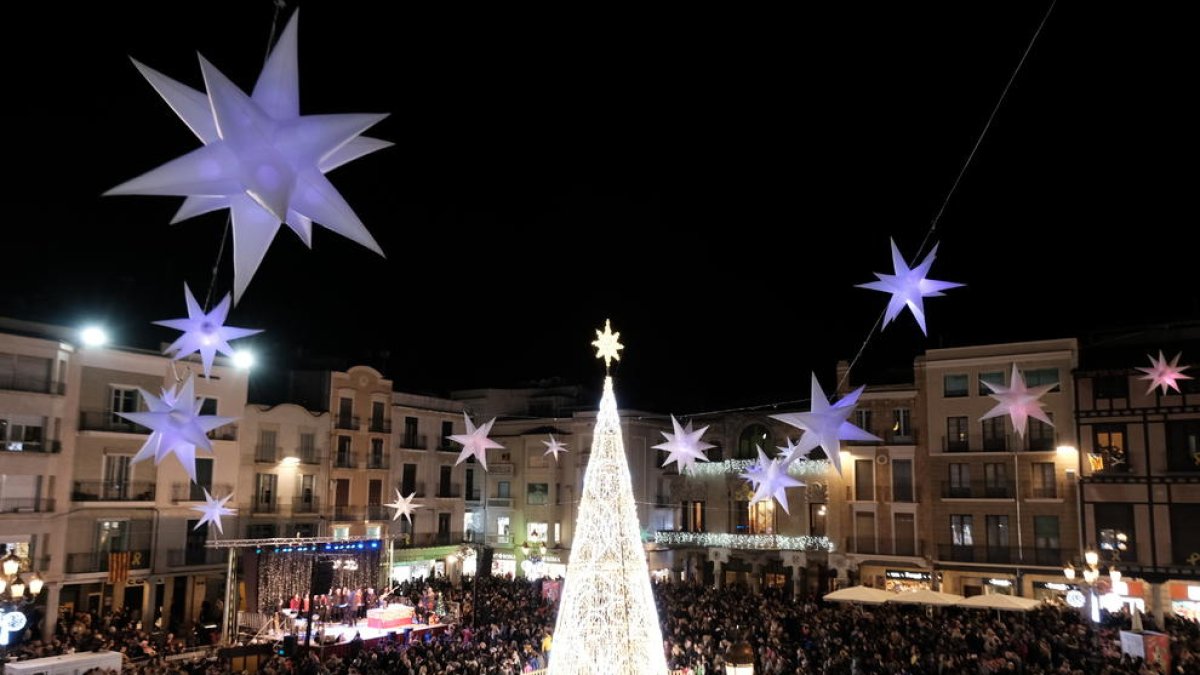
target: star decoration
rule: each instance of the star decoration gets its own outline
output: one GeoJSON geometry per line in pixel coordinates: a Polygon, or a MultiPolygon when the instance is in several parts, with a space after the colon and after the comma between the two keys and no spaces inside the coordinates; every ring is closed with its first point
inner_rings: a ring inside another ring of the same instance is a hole
{"type": "Polygon", "coordinates": [[[195,90],[134,61],[136,67],[204,145],[143,175],[109,190],[106,195],[174,195],[187,197],[172,223],[221,208],[231,209],[234,246],[234,299],[239,301],[282,223],[286,222],[309,247],[313,221],[383,256],[380,248],[356,214],[324,174],[342,164],[391,144],[359,135],[387,115],[367,114],[300,115],[297,46],[298,12],[293,14],[263,69],[249,97],[201,56],[200,62],[207,93],[195,90]]]}
{"type": "Polygon", "coordinates": [[[553,453],[556,463],[558,462],[558,456],[560,452],[567,452],[566,446],[567,444],[556,440],[551,433],[550,436],[550,441],[541,441],[547,446],[547,450],[544,452],[544,456],[553,453]]]}
{"type": "Polygon", "coordinates": [[[780,452],[780,456],[789,467],[795,461],[806,458],[809,451],[813,448],[806,448],[793,442],[790,437],[786,439],[786,446],[776,446],[780,452]]]}
{"type": "Polygon", "coordinates": [[[937,244],[920,264],[910,269],[893,240],[890,240],[894,274],[875,273],[878,281],[857,285],[859,287],[893,294],[886,309],[883,326],[886,327],[906,305],[918,323],[923,333],[927,335],[923,298],[943,296],[945,290],[963,286],[963,284],[929,279],[927,277],[937,252],[937,244]]]}
{"type": "Polygon", "coordinates": [[[792,459],[805,455],[818,446],[822,448],[830,462],[840,474],[841,470],[840,440],[882,441],[883,440],[847,422],[864,387],[860,387],[833,404],[829,403],[814,373],[811,382],[811,408],[809,412],[777,414],[769,416],[805,431],[797,445],[791,447],[792,459]]]}
{"type": "Polygon", "coordinates": [[[671,415],[674,433],[660,432],[668,440],[652,448],[667,451],[669,455],[663,464],[664,467],[671,462],[675,462],[681,474],[686,473],[690,467],[694,465],[696,461],[708,461],[704,451],[716,446],[699,440],[709,427],[707,425],[698,431],[693,430],[691,420],[685,428],[671,415]]]}
{"type": "Polygon", "coordinates": [[[232,498],[232,492],[219,500],[211,496],[211,495],[205,487],[204,492],[206,503],[200,506],[191,506],[191,510],[197,511],[203,514],[202,517],[193,530],[197,530],[206,523],[213,523],[221,534],[223,534],[223,529],[221,520],[222,516],[233,515],[236,513],[236,509],[229,508],[224,505],[232,498]]]}
{"type": "Polygon", "coordinates": [[[1182,353],[1178,353],[1168,364],[1161,349],[1157,360],[1148,355],[1151,362],[1151,367],[1136,367],[1140,371],[1147,373],[1139,380],[1149,380],[1151,384],[1147,391],[1148,396],[1156,387],[1160,387],[1160,393],[1164,395],[1168,393],[1168,388],[1180,393],[1179,380],[1194,379],[1190,376],[1186,375],[1181,371],[1187,370],[1191,366],[1177,366],[1182,353]]]}
{"type": "Polygon", "coordinates": [[[1012,374],[1011,386],[995,385],[985,381],[983,383],[994,393],[988,394],[999,403],[979,419],[980,421],[1008,414],[1015,430],[1023,438],[1026,431],[1028,418],[1032,417],[1052,426],[1055,425],[1043,410],[1039,399],[1059,383],[1054,383],[1027,388],[1022,376],[1014,362],[1012,374]]]}
{"type": "Polygon", "coordinates": [[[752,485],[751,488],[757,490],[767,472],[771,460],[766,455],[761,446],[756,444],[757,456],[757,461],[738,475],[752,485]]]}
{"type": "Polygon", "coordinates": [[[197,399],[194,393],[194,376],[190,376],[175,390],[164,390],[161,398],[139,389],[147,408],[147,412],[115,413],[122,417],[152,430],[150,436],[131,461],[137,462],[153,457],[157,466],[168,454],[174,453],[192,481],[196,480],[195,456],[197,448],[212,453],[212,445],[206,433],[231,422],[237,418],[199,414],[204,399],[197,399]]]}
{"type": "Polygon", "coordinates": [[[603,332],[596,329],[597,339],[591,343],[597,350],[596,358],[601,358],[605,360],[606,370],[610,367],[612,360],[620,360],[619,351],[625,347],[619,342],[620,332],[613,333],[610,326],[610,322],[607,318],[603,332]]]}
{"type": "Polygon", "coordinates": [[[403,497],[398,489],[396,489],[396,502],[385,504],[385,506],[396,510],[392,520],[397,520],[402,515],[407,519],[410,525],[412,524],[412,513],[414,509],[423,507],[423,505],[411,503],[417,494],[414,492],[407,497],[403,497]]]}
{"type": "Polygon", "coordinates": [[[487,437],[496,418],[476,428],[470,418],[464,413],[467,434],[452,435],[447,438],[464,446],[457,460],[456,465],[461,463],[471,456],[475,456],[486,472],[487,462],[486,449],[501,449],[505,447],[487,437]]]}
{"type": "Polygon", "coordinates": [[[188,314],[187,318],[159,321],[152,323],[185,332],[163,351],[177,360],[196,352],[200,352],[205,378],[210,377],[212,364],[217,352],[232,357],[234,352],[228,341],[238,339],[262,332],[261,330],[240,328],[225,325],[231,301],[230,295],[226,295],[212,312],[206,314],[196,301],[186,282],[185,285],[185,298],[188,314]]]}
{"type": "Polygon", "coordinates": [[[767,464],[755,493],[750,503],[752,504],[774,498],[786,512],[790,515],[788,500],[786,492],[786,488],[803,486],[806,484],[790,476],[787,471],[787,465],[780,457],[772,460],[767,464]]]}

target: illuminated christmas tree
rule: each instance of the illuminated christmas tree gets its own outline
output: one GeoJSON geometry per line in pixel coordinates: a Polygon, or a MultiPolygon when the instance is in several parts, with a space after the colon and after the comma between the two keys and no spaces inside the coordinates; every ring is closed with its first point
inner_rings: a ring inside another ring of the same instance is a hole
{"type": "MultiPolygon", "coordinates": [[[[549,671],[551,675],[591,674],[601,672],[623,675],[667,674],[660,628],[644,552],[611,377],[606,376],[587,469],[585,474],[571,556],[559,610],[549,671]]],[[[597,331],[598,358],[605,358],[606,368],[622,347],[606,322],[604,333],[597,331]]]]}

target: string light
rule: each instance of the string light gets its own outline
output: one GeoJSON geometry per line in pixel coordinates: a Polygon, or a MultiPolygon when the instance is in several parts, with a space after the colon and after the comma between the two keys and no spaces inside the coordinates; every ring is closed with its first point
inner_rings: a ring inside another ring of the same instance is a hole
{"type": "MultiPolygon", "coordinates": [[[[756,464],[756,460],[746,459],[735,459],[703,464],[694,464],[689,471],[689,475],[693,477],[710,477],[731,474],[741,474],[756,464]]],[[[788,468],[788,474],[794,476],[820,476],[826,474],[830,469],[830,462],[826,460],[805,460],[793,462],[788,468]]]]}
{"type": "Polygon", "coordinates": [[[682,532],[660,531],[655,533],[655,543],[667,546],[695,546],[753,550],[781,550],[834,552],[835,548],[833,541],[827,537],[802,535],[797,536],[758,534],[738,534],[699,532],[682,532]]]}

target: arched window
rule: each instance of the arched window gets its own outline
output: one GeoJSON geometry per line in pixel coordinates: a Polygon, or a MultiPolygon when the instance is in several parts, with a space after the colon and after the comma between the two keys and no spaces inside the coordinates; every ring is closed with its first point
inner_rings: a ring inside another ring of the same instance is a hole
{"type": "Polygon", "coordinates": [[[756,446],[761,446],[769,455],[773,452],[771,448],[771,438],[769,432],[765,426],[760,424],[752,424],[744,429],[739,436],[736,459],[757,459],[756,446]]]}

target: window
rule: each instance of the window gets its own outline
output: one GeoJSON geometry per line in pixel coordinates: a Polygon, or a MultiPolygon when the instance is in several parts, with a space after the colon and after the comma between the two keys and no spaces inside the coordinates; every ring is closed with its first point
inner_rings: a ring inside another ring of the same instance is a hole
{"type": "Polygon", "coordinates": [[[335,479],[335,505],[335,517],[338,510],[344,510],[349,505],[350,483],[350,479],[344,478],[335,479]]]}
{"type": "Polygon", "coordinates": [[[511,498],[511,485],[510,481],[498,481],[497,488],[497,498],[511,498]]]}
{"type": "Polygon", "coordinates": [[[961,397],[965,397],[969,395],[968,382],[968,376],[965,374],[949,374],[944,376],[944,397],[948,398],[961,397]]]}
{"type": "Polygon", "coordinates": [[[1118,555],[1123,560],[1130,561],[1137,560],[1134,533],[1133,504],[1106,502],[1093,504],[1098,547],[1102,555],[1118,555]]]}
{"type": "Polygon", "coordinates": [[[1009,540],[1009,517],[1005,515],[989,515],[985,518],[987,533],[988,562],[997,562],[1002,563],[1009,562],[1010,557],[1009,540]]]}
{"type": "Polygon", "coordinates": [[[350,527],[347,525],[337,525],[332,527],[332,535],[334,539],[342,540],[349,539],[350,535],[350,527]]]}
{"type": "Polygon", "coordinates": [[[747,504],[748,532],[752,534],[773,534],[775,530],[775,515],[774,500],[766,500],[753,504],[747,504]]]}
{"type": "Polygon", "coordinates": [[[1005,375],[1004,371],[995,371],[991,372],[983,372],[978,375],[979,385],[978,391],[980,396],[986,396],[992,394],[993,390],[986,385],[989,384],[996,386],[1004,386],[1006,381],[1005,375]]]}
{"type": "Polygon", "coordinates": [[[1200,527],[1195,526],[1200,520],[1200,505],[1173,503],[1169,510],[1171,533],[1172,559],[1176,565],[1195,565],[1194,555],[1200,550],[1200,527]]]}
{"type": "Polygon", "coordinates": [[[854,425],[870,433],[872,432],[872,411],[868,409],[864,409],[860,408],[855,410],[855,418],[854,425]]]}
{"type": "Polygon", "coordinates": [[[96,551],[102,553],[117,552],[129,550],[129,522],[125,520],[102,520],[97,522],[96,551]]]}
{"type": "Polygon", "coordinates": [[[416,491],[416,478],[417,464],[405,463],[402,468],[401,493],[405,496],[412,494],[416,491]]]}
{"type": "Polygon", "coordinates": [[[126,500],[131,497],[132,455],[122,455],[108,454],[103,457],[103,479],[100,498],[106,500],[126,500]]]}
{"type": "Polygon", "coordinates": [[[213,474],[214,458],[195,457],[196,481],[189,483],[190,487],[189,501],[205,501],[204,490],[207,489],[211,495],[213,488],[213,474]]]}
{"type": "Polygon", "coordinates": [[[738,442],[736,459],[757,459],[757,453],[756,447],[760,446],[766,449],[771,445],[770,440],[770,435],[766,427],[760,424],[753,424],[744,429],[739,436],[738,442]]]}
{"type": "Polygon", "coordinates": [[[971,515],[960,515],[956,514],[950,516],[951,524],[952,544],[955,546],[973,546],[973,528],[971,515]]]}
{"type": "Polygon", "coordinates": [[[529,483],[527,486],[527,494],[526,503],[529,505],[544,505],[548,503],[549,492],[548,483],[529,483]]]}
{"type": "Polygon", "coordinates": [[[543,543],[547,541],[548,529],[548,524],[544,522],[529,522],[527,525],[527,536],[526,541],[530,543],[538,542],[543,543]]]}
{"type": "Polygon", "coordinates": [[[855,460],[855,499],[859,501],[874,501],[874,477],[873,473],[874,465],[874,460],[855,460]]]}
{"type": "Polygon", "coordinates": [[[351,421],[353,414],[353,399],[346,397],[339,398],[338,415],[338,426],[341,428],[347,428],[351,425],[351,421]]]}
{"type": "Polygon", "coordinates": [[[451,481],[452,477],[452,467],[444,465],[439,467],[439,487],[438,492],[439,496],[444,498],[453,497],[451,481]]]}
{"type": "Polygon", "coordinates": [[[1035,560],[1036,564],[1049,566],[1061,564],[1062,560],[1060,549],[1059,520],[1058,516],[1034,516],[1034,530],[1035,560]]]}
{"type": "Polygon", "coordinates": [[[962,452],[969,450],[968,441],[968,417],[964,416],[947,417],[946,447],[945,450],[949,452],[962,452]]]}
{"type": "Polygon", "coordinates": [[[474,501],[479,499],[479,490],[475,489],[474,468],[465,468],[465,496],[467,500],[474,501]]]}
{"type": "Polygon", "coordinates": [[[982,420],[983,442],[983,450],[990,452],[1003,452],[1008,451],[1005,421],[1007,417],[995,417],[982,420]]]}
{"type": "Polygon", "coordinates": [[[301,432],[299,438],[300,441],[299,450],[301,461],[305,463],[316,463],[315,433],[309,432],[301,432]]]}
{"type": "Polygon", "coordinates": [[[1047,385],[1054,385],[1048,392],[1057,392],[1061,391],[1058,368],[1040,368],[1025,370],[1022,374],[1028,388],[1047,385]]]}
{"type": "Polygon", "coordinates": [[[126,425],[130,423],[123,418],[115,414],[119,412],[136,412],[138,409],[138,392],[136,388],[119,387],[113,386],[111,390],[110,401],[110,419],[113,424],[126,425]]]}
{"type": "Polygon", "coordinates": [[[372,401],[372,412],[371,427],[376,430],[380,430],[385,428],[385,403],[381,401],[372,401]]]}
{"type": "Polygon", "coordinates": [[[337,453],[335,465],[340,468],[353,468],[352,443],[351,437],[339,435],[337,438],[337,453]]]}
{"type": "Polygon", "coordinates": [[[913,461],[906,459],[893,459],[891,463],[892,469],[893,501],[898,502],[913,502],[914,493],[913,486],[913,461]]]}
{"type": "Polygon", "coordinates": [[[915,514],[909,513],[895,513],[894,518],[894,555],[915,556],[915,539],[916,535],[915,522],[915,514]]]}
{"type": "Polygon", "coordinates": [[[1168,421],[1166,425],[1167,447],[1167,467],[1170,472],[1195,472],[1200,471],[1200,420],[1168,421]]]}
{"type": "Polygon", "coordinates": [[[876,553],[875,536],[875,513],[868,511],[860,511],[855,513],[854,522],[855,526],[856,548],[858,553],[876,553]]]}
{"type": "Polygon", "coordinates": [[[199,525],[199,519],[188,519],[186,523],[186,529],[184,555],[184,563],[190,565],[204,564],[206,556],[205,544],[207,540],[209,524],[199,525]]]}
{"type": "Polygon", "coordinates": [[[450,539],[450,526],[452,514],[448,512],[438,512],[437,529],[437,542],[442,545],[448,544],[450,539]]]}
{"type": "Polygon", "coordinates": [[[452,443],[448,438],[449,436],[454,435],[453,428],[453,423],[450,421],[443,421],[441,424],[441,439],[438,447],[447,448],[452,448],[452,443]]]}
{"type": "Polygon", "coordinates": [[[1012,498],[1007,479],[1006,464],[1002,463],[984,463],[985,489],[985,497],[990,498],[1012,498]]]}
{"type": "Polygon", "coordinates": [[[705,532],[705,520],[704,516],[705,502],[701,501],[684,501],[681,505],[681,528],[683,531],[696,532],[705,532]]]}
{"type": "Polygon", "coordinates": [[[367,502],[369,506],[378,506],[382,505],[382,495],[383,481],[379,479],[371,479],[368,483],[368,495],[367,502]]]}
{"type": "Polygon", "coordinates": [[[383,439],[379,438],[370,438],[371,454],[369,460],[369,468],[382,469],[388,468],[387,457],[384,450],[383,439]]]}
{"type": "Polygon", "coordinates": [[[218,401],[216,398],[208,397],[198,397],[201,402],[200,415],[217,415],[218,405],[218,401]]]}
{"type": "Polygon", "coordinates": [[[1093,379],[1093,390],[1095,399],[1128,399],[1128,378],[1123,375],[1109,375],[1107,376],[1098,376],[1093,379]]]}
{"type": "Polygon", "coordinates": [[[1050,499],[1057,498],[1057,490],[1055,464],[1051,462],[1034,462],[1032,466],[1032,488],[1031,497],[1037,499],[1050,499]]]}
{"type": "Polygon", "coordinates": [[[418,448],[417,441],[419,425],[418,418],[409,416],[405,420],[403,447],[410,448],[418,448]]]}
{"type": "Polygon", "coordinates": [[[949,465],[949,481],[948,488],[944,496],[950,498],[968,498],[971,496],[970,475],[970,465],[963,463],[953,463],[949,465]]]}
{"type": "Polygon", "coordinates": [[[561,533],[561,522],[555,522],[553,527],[554,537],[554,542],[558,543],[562,542],[561,533]]]}
{"type": "Polygon", "coordinates": [[[299,476],[298,495],[297,500],[302,512],[313,512],[315,503],[315,476],[311,474],[308,474],[299,476]]]}
{"type": "Polygon", "coordinates": [[[277,432],[274,430],[260,429],[258,443],[256,450],[255,460],[261,462],[275,462],[277,453],[277,432]]]}
{"type": "MultiPolygon", "coordinates": [[[[1055,449],[1056,441],[1055,432],[1053,426],[1037,419],[1031,418],[1028,421],[1028,428],[1027,441],[1029,451],[1049,451],[1055,449]]],[[[1046,413],[1049,418],[1053,420],[1052,414],[1046,413]]]]}
{"type": "Polygon", "coordinates": [[[255,510],[261,512],[273,512],[276,493],[276,489],[277,475],[268,473],[257,473],[256,478],[255,510]]]}
{"type": "Polygon", "coordinates": [[[893,422],[891,430],[893,442],[907,441],[912,441],[911,416],[911,412],[909,408],[897,408],[893,410],[893,422]]]}
{"type": "Polygon", "coordinates": [[[1098,456],[1102,464],[1102,471],[1128,471],[1130,467],[1127,461],[1125,442],[1126,424],[1099,424],[1093,426],[1094,454],[1098,456]]]}
{"type": "Polygon", "coordinates": [[[828,508],[827,504],[819,503],[812,503],[810,506],[810,535],[815,537],[826,536],[828,508]]]}
{"type": "Polygon", "coordinates": [[[374,524],[369,524],[365,526],[365,533],[368,538],[377,539],[382,537],[382,525],[374,524]]]}

